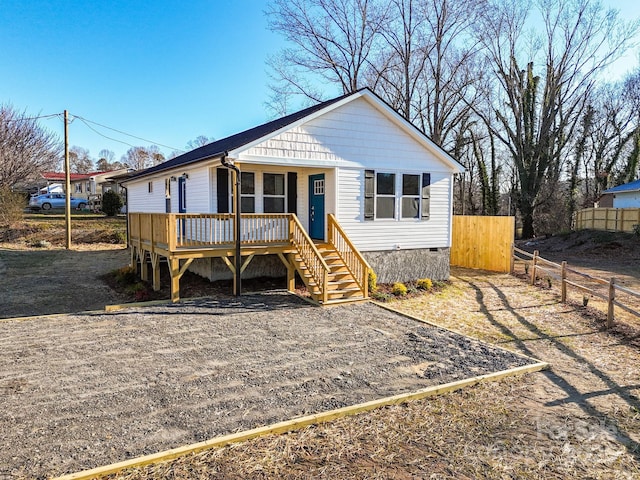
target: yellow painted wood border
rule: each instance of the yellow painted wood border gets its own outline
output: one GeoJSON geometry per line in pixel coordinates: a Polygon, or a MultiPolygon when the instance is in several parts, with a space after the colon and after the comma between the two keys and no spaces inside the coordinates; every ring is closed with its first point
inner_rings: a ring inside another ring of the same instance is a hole
{"type": "Polygon", "coordinates": [[[218,437],[201,442],[104,466],[78,472],[58,477],[52,480],[83,480],[98,477],[117,472],[121,470],[170,460],[181,456],[248,440],[261,436],[289,432],[311,425],[327,422],[339,418],[364,412],[385,406],[394,405],[446,393],[477,384],[482,381],[492,381],[516,375],[539,371],[548,367],[547,363],[539,362],[537,363],[440,385],[428,387],[412,392],[400,394],[307,416],[300,417],[266,426],[218,437]]]}
{"type": "Polygon", "coordinates": [[[195,297],[181,298],[179,302],[174,302],[172,303],[171,299],[164,299],[141,302],[134,302],[128,303],[107,305],[103,308],[105,312],[111,312],[129,308],[140,307],[163,305],[172,306],[183,304],[186,302],[197,300],[204,300],[213,299],[216,297],[210,296],[203,296],[201,297],[195,297]]]}
{"type": "Polygon", "coordinates": [[[28,316],[14,317],[0,318],[0,323],[5,322],[18,322],[34,320],[41,319],[53,318],[63,316],[72,316],[92,314],[100,314],[105,312],[102,310],[88,310],[90,311],[70,312],[65,312],[49,314],[36,315],[28,316]]]}

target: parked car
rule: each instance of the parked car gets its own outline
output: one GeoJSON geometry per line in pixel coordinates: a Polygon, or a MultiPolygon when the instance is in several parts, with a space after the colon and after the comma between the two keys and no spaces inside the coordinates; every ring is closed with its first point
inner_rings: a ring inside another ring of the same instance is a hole
{"type": "MultiPolygon", "coordinates": [[[[29,209],[40,210],[38,209],[49,210],[52,208],[65,208],[65,194],[61,193],[46,193],[48,194],[35,195],[30,198],[29,205],[29,209]]],[[[80,198],[76,198],[72,196],[70,199],[71,208],[78,209],[83,209],[86,207],[87,203],[86,199],[80,198]]]]}

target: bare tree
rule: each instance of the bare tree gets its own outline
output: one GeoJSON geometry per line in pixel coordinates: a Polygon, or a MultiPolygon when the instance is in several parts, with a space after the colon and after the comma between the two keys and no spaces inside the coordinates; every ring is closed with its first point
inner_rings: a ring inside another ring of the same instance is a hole
{"type": "Polygon", "coordinates": [[[391,0],[388,13],[390,21],[383,24],[379,34],[384,40],[381,44],[379,51],[366,71],[368,85],[384,98],[388,103],[406,119],[411,121],[415,120],[415,110],[413,102],[418,90],[422,85],[422,74],[427,60],[425,44],[427,40],[425,34],[426,18],[418,0],[391,0]]]}
{"type": "Polygon", "coordinates": [[[98,155],[98,159],[95,164],[97,171],[108,171],[117,169],[122,168],[121,163],[114,161],[115,157],[115,153],[108,149],[101,149],[98,155]]]}
{"type": "MultiPolygon", "coordinates": [[[[576,132],[590,93],[594,87],[598,73],[624,52],[637,30],[637,24],[627,25],[618,20],[616,11],[605,11],[600,4],[589,0],[541,0],[536,4],[543,23],[542,35],[527,32],[526,21],[532,7],[527,0],[496,0],[481,18],[479,36],[485,48],[487,59],[496,71],[499,102],[494,104],[494,115],[499,119],[499,128],[492,129],[492,134],[507,147],[517,172],[518,183],[517,206],[522,216],[524,237],[535,236],[534,221],[536,208],[544,201],[539,195],[544,184],[558,179],[571,146],[570,141],[576,132]]],[[[485,116],[487,112],[476,112],[485,116]]]]}
{"type": "Polygon", "coordinates": [[[270,29],[283,35],[293,46],[282,51],[269,62],[276,83],[270,85],[274,93],[271,101],[280,104],[274,109],[281,112],[283,103],[293,95],[300,95],[317,102],[323,99],[322,90],[316,87],[318,82],[338,84],[343,93],[350,93],[364,86],[364,71],[375,48],[377,36],[386,19],[386,7],[374,0],[274,0],[267,11],[270,29]]]}
{"type": "Polygon", "coordinates": [[[36,119],[32,119],[17,111],[11,105],[0,105],[0,187],[10,188],[20,183],[35,179],[42,172],[48,170],[54,170],[59,163],[62,145],[56,135],[46,130],[38,124],[36,119]]]}
{"type": "Polygon", "coordinates": [[[164,155],[160,152],[157,146],[153,145],[148,147],[143,147],[139,146],[135,147],[131,147],[121,159],[121,163],[135,170],[142,170],[163,162],[165,159],[164,155]]]}
{"type": "Polygon", "coordinates": [[[69,150],[69,158],[70,168],[71,172],[76,173],[87,173],[91,172],[93,167],[94,163],[90,155],[89,150],[82,147],[76,146],[72,146],[69,150]]]}
{"type": "Polygon", "coordinates": [[[199,135],[194,139],[189,141],[186,145],[186,149],[188,150],[192,150],[208,144],[216,140],[212,137],[210,138],[205,135],[199,135]]]}
{"type": "Polygon", "coordinates": [[[425,132],[439,145],[448,150],[452,148],[456,128],[470,112],[470,105],[476,102],[476,84],[481,83],[484,68],[478,68],[475,58],[479,45],[470,34],[470,29],[485,4],[485,0],[430,0],[424,4],[427,27],[426,37],[428,41],[423,47],[426,51],[426,67],[421,73],[423,79],[417,106],[419,122],[425,132]]]}

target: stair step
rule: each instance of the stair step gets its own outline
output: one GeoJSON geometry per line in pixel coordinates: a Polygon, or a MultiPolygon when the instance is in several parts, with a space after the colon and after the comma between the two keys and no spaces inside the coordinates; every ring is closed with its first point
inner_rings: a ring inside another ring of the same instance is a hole
{"type": "Polygon", "coordinates": [[[350,298],[357,295],[362,296],[362,293],[360,289],[355,289],[351,290],[329,291],[327,297],[330,299],[346,298],[350,298]]]}
{"type": "Polygon", "coordinates": [[[332,299],[325,301],[327,302],[322,302],[322,305],[335,305],[349,303],[353,303],[366,301],[369,300],[362,297],[348,297],[350,298],[332,299]]]}
{"type": "Polygon", "coordinates": [[[340,267],[342,268],[335,269],[331,269],[330,275],[334,277],[347,277],[351,278],[352,276],[348,269],[345,267],[340,267]]]}

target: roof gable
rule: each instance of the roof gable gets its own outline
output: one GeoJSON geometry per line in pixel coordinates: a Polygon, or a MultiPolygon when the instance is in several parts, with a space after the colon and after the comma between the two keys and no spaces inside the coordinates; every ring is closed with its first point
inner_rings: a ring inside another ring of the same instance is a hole
{"type": "Polygon", "coordinates": [[[155,166],[134,174],[130,179],[134,179],[210,159],[219,158],[228,153],[231,158],[236,158],[240,154],[272,137],[276,136],[285,131],[315,119],[341,106],[358,98],[365,98],[369,103],[397,125],[406,133],[418,141],[435,155],[441,161],[457,172],[462,172],[464,168],[416,127],[402,117],[379,97],[366,87],[355,92],[338,97],[233,135],[198,148],[155,166]]]}

